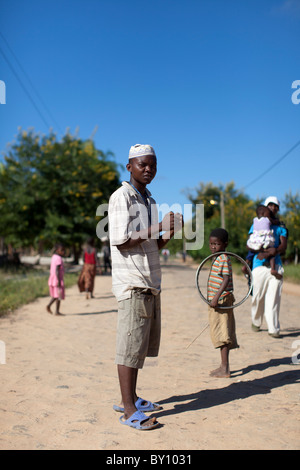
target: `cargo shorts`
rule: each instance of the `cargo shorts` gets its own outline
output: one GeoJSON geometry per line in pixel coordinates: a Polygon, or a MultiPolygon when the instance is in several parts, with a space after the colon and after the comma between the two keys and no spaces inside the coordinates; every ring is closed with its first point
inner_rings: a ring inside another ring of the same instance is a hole
{"type": "Polygon", "coordinates": [[[118,302],[117,342],[116,347],[116,364],[138,369],[142,369],[146,357],[154,357],[158,356],[161,332],[161,307],[160,294],[153,295],[151,290],[139,288],[132,290],[131,298],[118,302]]]}

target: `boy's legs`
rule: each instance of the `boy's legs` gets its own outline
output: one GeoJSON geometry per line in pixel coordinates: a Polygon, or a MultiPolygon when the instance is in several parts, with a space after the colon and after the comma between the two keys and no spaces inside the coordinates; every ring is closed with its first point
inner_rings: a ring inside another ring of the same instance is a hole
{"type": "Polygon", "coordinates": [[[220,310],[209,307],[209,317],[211,336],[212,341],[215,348],[220,348],[221,362],[220,367],[209,374],[214,377],[230,377],[229,358],[229,353],[230,349],[239,348],[237,341],[235,327],[235,321],[232,307],[234,300],[233,294],[230,294],[218,302],[221,306],[229,308],[225,310],[220,310]]]}
{"type": "Polygon", "coordinates": [[[215,370],[210,373],[211,376],[220,378],[224,378],[230,377],[229,358],[229,345],[225,345],[220,347],[221,359],[221,364],[219,368],[215,370]]]}

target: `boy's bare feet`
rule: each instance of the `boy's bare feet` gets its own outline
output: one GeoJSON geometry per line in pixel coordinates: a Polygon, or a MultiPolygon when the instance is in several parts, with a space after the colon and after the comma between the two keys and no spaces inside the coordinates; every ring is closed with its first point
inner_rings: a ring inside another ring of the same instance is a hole
{"type": "Polygon", "coordinates": [[[219,368],[214,370],[210,372],[210,376],[212,377],[221,378],[228,378],[231,376],[230,372],[226,367],[220,366],[219,368]]]}
{"type": "Polygon", "coordinates": [[[271,269],[271,274],[276,277],[276,278],[280,280],[281,279],[283,278],[281,277],[284,277],[275,270],[271,269]]]}
{"type": "Polygon", "coordinates": [[[52,314],[52,312],[49,306],[47,306],[46,309],[48,313],[52,314]]]}

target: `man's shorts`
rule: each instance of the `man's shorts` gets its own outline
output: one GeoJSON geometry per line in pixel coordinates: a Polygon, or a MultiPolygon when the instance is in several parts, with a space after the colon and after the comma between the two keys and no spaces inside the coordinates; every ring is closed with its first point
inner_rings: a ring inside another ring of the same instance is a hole
{"type": "Polygon", "coordinates": [[[160,294],[154,296],[149,289],[133,289],[131,298],[118,302],[117,346],[116,347],[116,364],[138,369],[142,368],[146,357],[156,357],[159,351],[161,328],[161,317],[160,294]]]}

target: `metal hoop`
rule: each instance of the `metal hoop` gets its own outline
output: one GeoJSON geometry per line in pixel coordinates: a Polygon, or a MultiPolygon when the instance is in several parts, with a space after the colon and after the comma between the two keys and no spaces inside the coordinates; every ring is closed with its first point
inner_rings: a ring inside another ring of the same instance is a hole
{"type": "MultiPolygon", "coordinates": [[[[237,258],[242,264],[246,266],[248,273],[250,281],[249,285],[249,289],[247,294],[241,301],[236,304],[233,305],[229,308],[235,308],[239,306],[244,302],[246,301],[250,294],[252,290],[253,286],[253,279],[251,270],[249,266],[243,258],[236,254],[235,253],[222,251],[223,252],[217,252],[210,255],[202,261],[197,270],[196,275],[196,285],[199,293],[203,301],[204,301],[209,305],[211,304],[210,303],[203,295],[200,289],[199,284],[199,275],[202,268],[205,263],[211,258],[223,254],[237,258]]],[[[218,306],[217,309],[228,309],[228,305],[227,307],[218,306]]]]}

